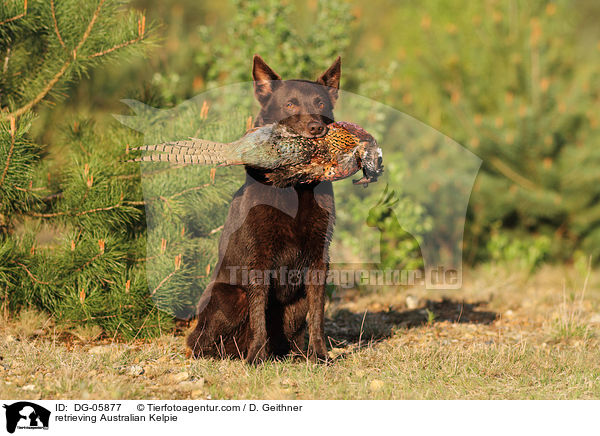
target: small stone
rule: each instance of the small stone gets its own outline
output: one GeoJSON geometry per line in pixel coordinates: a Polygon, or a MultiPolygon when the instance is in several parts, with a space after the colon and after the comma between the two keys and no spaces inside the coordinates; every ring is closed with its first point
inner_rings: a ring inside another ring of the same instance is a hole
{"type": "Polygon", "coordinates": [[[406,298],[406,305],[409,310],[413,310],[419,307],[419,298],[415,296],[411,295],[407,295],[406,298]]]}
{"type": "Polygon", "coordinates": [[[36,386],[32,384],[29,384],[24,386],[20,389],[27,391],[32,391],[36,389],[36,386]]]}
{"type": "Polygon", "coordinates": [[[374,380],[372,380],[369,386],[369,389],[372,391],[377,391],[381,390],[384,386],[384,382],[380,380],[376,379],[374,380]]]}
{"type": "Polygon", "coordinates": [[[189,376],[189,373],[185,371],[182,372],[169,375],[169,379],[171,382],[178,383],[188,380],[189,376]]]}
{"type": "Polygon", "coordinates": [[[503,315],[509,318],[514,316],[514,312],[512,310],[508,310],[506,311],[505,311],[503,315]]]}
{"type": "Polygon", "coordinates": [[[10,343],[15,341],[15,337],[14,336],[9,334],[5,336],[5,341],[6,343],[10,343]]]}
{"type": "Polygon", "coordinates": [[[347,351],[345,348],[333,347],[332,349],[328,351],[328,356],[332,359],[334,359],[342,355],[347,353],[347,351]]]}
{"type": "Polygon", "coordinates": [[[143,367],[139,365],[131,365],[127,370],[127,374],[133,376],[139,376],[143,374],[145,372],[143,367]]]}
{"type": "Polygon", "coordinates": [[[600,324],[600,313],[596,313],[592,315],[589,321],[591,323],[596,324],[600,324]]]}
{"type": "MultiPolygon", "coordinates": [[[[113,343],[109,344],[92,346],[88,351],[89,354],[100,355],[105,355],[113,353],[119,351],[119,345],[113,343]]],[[[136,362],[131,362],[134,363],[138,363],[136,362]]]]}
{"type": "Polygon", "coordinates": [[[192,399],[197,399],[201,398],[204,394],[204,391],[201,389],[196,389],[192,391],[191,391],[190,395],[192,399]]]}
{"type": "Polygon", "coordinates": [[[191,391],[200,390],[204,385],[204,379],[200,378],[202,379],[194,380],[186,380],[182,381],[177,384],[178,388],[191,391]]]}

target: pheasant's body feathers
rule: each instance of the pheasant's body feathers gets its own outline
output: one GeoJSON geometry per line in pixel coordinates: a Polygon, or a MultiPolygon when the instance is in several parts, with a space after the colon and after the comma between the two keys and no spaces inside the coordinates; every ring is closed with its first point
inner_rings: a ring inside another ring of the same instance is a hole
{"type": "Polygon", "coordinates": [[[159,152],[145,155],[134,161],[162,161],[187,164],[222,165],[245,165],[262,171],[266,179],[275,185],[282,187],[296,184],[338,180],[351,176],[362,168],[365,176],[358,183],[374,182],[382,172],[381,151],[374,138],[358,125],[346,122],[337,122],[329,125],[326,135],[318,138],[309,138],[293,133],[279,122],[250,130],[241,138],[228,144],[192,138],[188,140],[170,142],[139,147],[135,150],[159,152]]]}

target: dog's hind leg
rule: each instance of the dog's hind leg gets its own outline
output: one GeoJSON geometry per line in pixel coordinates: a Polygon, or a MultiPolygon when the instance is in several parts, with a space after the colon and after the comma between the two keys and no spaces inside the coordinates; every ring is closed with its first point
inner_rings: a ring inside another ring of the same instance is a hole
{"type": "Polygon", "coordinates": [[[190,354],[196,357],[241,357],[246,353],[248,344],[248,320],[246,291],[242,288],[224,283],[217,282],[212,284],[207,290],[210,294],[205,297],[208,301],[204,301],[198,314],[198,320],[195,328],[189,335],[186,341],[190,354]]]}

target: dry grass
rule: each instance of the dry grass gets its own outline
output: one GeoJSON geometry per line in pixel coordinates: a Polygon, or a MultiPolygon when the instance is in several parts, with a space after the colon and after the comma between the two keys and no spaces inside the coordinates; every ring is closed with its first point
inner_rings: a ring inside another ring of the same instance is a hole
{"type": "Polygon", "coordinates": [[[326,334],[331,337],[332,365],[315,365],[302,361],[267,362],[257,367],[250,367],[238,361],[188,360],[183,355],[183,337],[166,335],[155,340],[123,343],[95,339],[99,332],[83,329],[68,335],[56,328],[48,317],[32,312],[23,312],[18,319],[5,320],[0,329],[0,398],[80,398],[103,399],[146,398],[181,399],[189,398],[332,399],[490,399],[551,399],[600,398],[600,290],[597,272],[587,275],[569,267],[546,266],[532,276],[506,267],[485,266],[467,275],[463,290],[442,294],[416,289],[404,290],[384,289],[370,293],[348,292],[328,304],[326,334]]]}

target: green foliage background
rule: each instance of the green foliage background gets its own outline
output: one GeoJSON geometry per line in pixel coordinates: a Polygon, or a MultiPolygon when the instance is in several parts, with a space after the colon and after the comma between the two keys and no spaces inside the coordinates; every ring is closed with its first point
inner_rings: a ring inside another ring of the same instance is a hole
{"type": "MultiPolygon", "coordinates": [[[[10,0],[0,3],[0,254],[0,293],[7,313],[29,306],[45,309],[71,325],[98,324],[107,332],[131,337],[152,335],[172,325],[172,317],[156,309],[146,276],[146,208],[165,208],[165,200],[145,206],[138,165],[121,163],[127,157],[125,145],[140,145],[144,137],[114,120],[110,114],[127,112],[119,99],[132,98],[158,108],[169,108],[213,87],[250,80],[251,56],[258,52],[284,77],[316,78],[340,54],[343,59],[342,88],[385,103],[419,119],[458,141],[484,160],[471,200],[466,228],[465,259],[470,263],[519,259],[531,268],[542,261],[571,261],[574,257],[600,254],[600,151],[599,143],[600,61],[599,8],[594,1],[501,0],[481,2],[363,0],[356,2],[337,0],[300,2],[271,0],[214,2],[192,0],[134,1],[10,0]]],[[[156,277],[173,274],[171,286],[195,276],[201,289],[207,283],[206,266],[215,264],[217,230],[232,194],[241,181],[241,173],[222,173],[228,185],[211,184],[209,170],[197,169],[197,181],[210,185],[196,198],[177,194],[188,186],[168,178],[175,198],[168,207],[193,203],[196,211],[171,215],[186,230],[202,216],[211,217],[194,230],[194,240],[184,247],[182,234],[165,235],[169,242],[162,251],[162,241],[149,241],[158,256],[164,257],[156,277]],[[200,259],[196,265],[185,260],[200,259]]],[[[385,267],[419,266],[416,241],[383,212],[369,217],[386,235],[382,259],[385,267]]],[[[421,206],[398,191],[394,211],[413,223],[413,236],[437,223],[421,206]]],[[[411,170],[399,164],[390,171],[401,181],[411,170]]],[[[348,221],[362,204],[344,204],[348,221]]],[[[377,127],[383,131],[393,127],[383,118],[377,127]]],[[[402,155],[385,156],[391,162],[402,162],[402,155]]],[[[353,233],[341,234],[351,247],[353,233]]]]}

